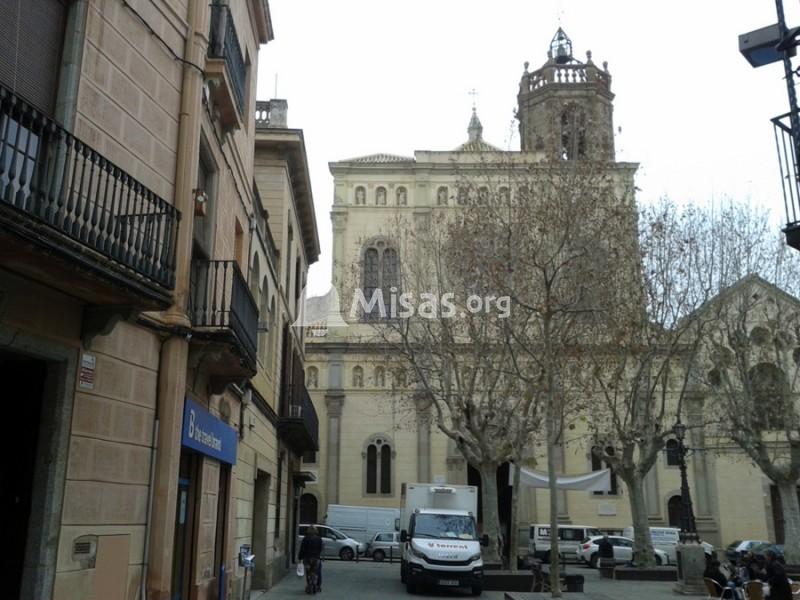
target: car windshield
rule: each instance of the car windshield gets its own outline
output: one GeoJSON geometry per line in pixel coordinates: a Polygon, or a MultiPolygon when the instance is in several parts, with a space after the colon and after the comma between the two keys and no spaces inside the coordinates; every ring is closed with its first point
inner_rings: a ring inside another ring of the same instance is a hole
{"type": "Polygon", "coordinates": [[[413,531],[413,537],[424,537],[442,539],[476,540],[477,536],[474,519],[470,516],[456,515],[428,514],[416,514],[413,531]]]}

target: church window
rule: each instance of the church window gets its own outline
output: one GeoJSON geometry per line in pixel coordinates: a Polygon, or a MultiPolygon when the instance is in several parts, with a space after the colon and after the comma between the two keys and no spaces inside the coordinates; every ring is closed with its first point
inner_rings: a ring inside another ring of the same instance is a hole
{"type": "Polygon", "coordinates": [[[375,201],[376,199],[376,205],[386,205],[386,187],[379,186],[376,190],[375,201]]]}
{"type": "Polygon", "coordinates": [[[445,186],[440,186],[437,191],[437,204],[440,206],[446,206],[448,203],[448,188],[445,186]]]}
{"type": "Polygon", "coordinates": [[[396,387],[402,388],[407,386],[407,377],[406,373],[404,369],[401,368],[394,371],[394,380],[396,387]]]}
{"type": "Polygon", "coordinates": [[[352,371],[352,386],[355,388],[363,388],[363,368],[360,366],[355,366],[352,371]]]}
{"type": "Polygon", "coordinates": [[[365,188],[362,186],[358,186],[355,190],[355,205],[364,205],[366,196],[365,188]]]}
{"type": "Polygon", "coordinates": [[[401,186],[397,189],[396,194],[396,202],[398,206],[405,206],[407,203],[407,189],[401,186]]]}
{"type": "Polygon", "coordinates": [[[586,121],[584,113],[574,106],[569,106],[562,112],[561,119],[561,144],[560,155],[563,160],[573,160],[585,158],[585,150],[586,121]]]}
{"type": "Polygon", "coordinates": [[[679,444],[677,440],[673,439],[669,439],[666,443],[666,456],[667,466],[680,466],[679,444]]]}
{"type": "MultiPolygon", "coordinates": [[[[591,463],[592,471],[599,471],[605,468],[611,469],[610,478],[610,490],[605,492],[601,491],[593,491],[594,495],[618,495],[618,485],[617,476],[610,462],[601,458],[603,453],[600,447],[593,447],[591,450],[591,463]]],[[[614,456],[614,448],[609,446],[605,451],[605,455],[614,456]]]]}
{"type": "Polygon", "coordinates": [[[379,434],[373,436],[368,440],[362,455],[364,459],[364,490],[366,494],[392,494],[392,473],[394,457],[394,452],[391,443],[386,436],[379,434]]]}
{"type": "Polygon", "coordinates": [[[500,202],[504,205],[508,205],[510,200],[510,189],[506,186],[501,186],[499,189],[499,198],[500,202]]]}
{"type": "Polygon", "coordinates": [[[478,205],[487,205],[489,198],[489,189],[485,186],[481,186],[478,191],[478,205]]]}
{"type": "Polygon", "coordinates": [[[399,295],[399,257],[396,249],[390,246],[384,241],[378,240],[368,246],[364,251],[363,268],[363,295],[366,303],[365,307],[370,305],[375,296],[375,301],[365,314],[365,318],[376,319],[385,316],[390,317],[395,315],[394,301],[399,295]],[[383,305],[384,313],[381,312],[381,299],[383,305]]]}
{"type": "Polygon", "coordinates": [[[467,205],[469,198],[469,189],[466,187],[458,187],[457,204],[460,205],[467,205]]]}
{"type": "Polygon", "coordinates": [[[378,366],[375,368],[374,381],[376,387],[385,387],[385,370],[383,366],[378,366]]]}

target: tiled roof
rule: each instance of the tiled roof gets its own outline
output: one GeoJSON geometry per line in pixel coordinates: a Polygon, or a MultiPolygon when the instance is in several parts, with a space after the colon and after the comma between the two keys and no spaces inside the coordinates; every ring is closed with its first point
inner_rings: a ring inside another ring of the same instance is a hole
{"type": "Polygon", "coordinates": [[[460,152],[501,152],[501,149],[485,141],[481,138],[468,141],[458,147],[453,151],[460,152]]]}
{"type": "Polygon", "coordinates": [[[391,163],[410,162],[414,162],[415,158],[384,153],[377,153],[375,154],[352,158],[341,161],[341,162],[356,163],[391,163]]]}

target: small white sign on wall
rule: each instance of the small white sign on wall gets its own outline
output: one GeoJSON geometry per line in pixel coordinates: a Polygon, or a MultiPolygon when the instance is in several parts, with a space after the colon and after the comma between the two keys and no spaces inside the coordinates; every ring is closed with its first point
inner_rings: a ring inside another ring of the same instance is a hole
{"type": "Polygon", "coordinates": [[[617,516],[617,510],[616,503],[612,502],[604,502],[597,505],[598,516],[617,516]]]}
{"type": "Polygon", "coordinates": [[[82,354],[79,375],[79,388],[91,390],[94,388],[95,372],[96,360],[95,356],[88,354],[82,354]]]}

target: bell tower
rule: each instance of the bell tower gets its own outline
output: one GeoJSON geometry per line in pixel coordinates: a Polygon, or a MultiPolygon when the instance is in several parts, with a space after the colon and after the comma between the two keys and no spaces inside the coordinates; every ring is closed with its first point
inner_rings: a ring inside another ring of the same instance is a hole
{"type": "Polygon", "coordinates": [[[611,161],[615,160],[612,113],[614,96],[611,90],[611,77],[604,62],[602,70],[593,63],[591,51],[586,53],[587,59],[585,63],[574,58],[572,41],[560,27],[551,42],[547,61],[537,70],[529,73],[527,61],[520,83],[517,115],[519,122],[522,151],[543,152],[549,160],[590,160],[611,161]]]}

